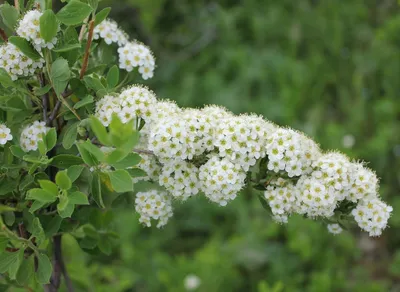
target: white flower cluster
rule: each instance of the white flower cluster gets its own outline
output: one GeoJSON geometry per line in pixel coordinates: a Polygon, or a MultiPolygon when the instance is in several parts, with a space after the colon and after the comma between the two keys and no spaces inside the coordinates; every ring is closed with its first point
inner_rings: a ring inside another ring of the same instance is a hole
{"type": "Polygon", "coordinates": [[[38,141],[43,140],[42,135],[47,133],[50,128],[46,127],[46,126],[45,122],[43,122],[35,121],[33,124],[29,125],[24,128],[20,137],[20,144],[22,149],[27,152],[30,151],[34,151],[38,149],[38,141]]]}
{"type": "Polygon", "coordinates": [[[320,155],[319,148],[316,143],[302,134],[290,129],[285,129],[281,128],[268,137],[267,150],[268,160],[269,158],[268,169],[275,172],[286,171],[289,177],[299,176],[305,174],[310,173],[312,169],[311,165],[318,157],[320,155]]]}
{"type": "Polygon", "coordinates": [[[298,196],[298,191],[294,184],[286,179],[279,178],[270,182],[264,195],[272,211],[274,220],[281,223],[288,223],[288,214],[290,214],[296,210],[295,206],[296,200],[298,196]]]}
{"type": "MultiPolygon", "coordinates": [[[[53,49],[58,40],[55,36],[51,42],[47,42],[41,37],[40,30],[40,18],[43,13],[37,10],[31,10],[25,14],[25,15],[20,21],[16,31],[18,35],[22,37],[31,42],[37,51],[41,52],[42,47],[43,48],[53,49]]],[[[60,29],[60,27],[57,23],[57,33],[60,29]]]]}
{"type": "Polygon", "coordinates": [[[142,78],[146,80],[153,77],[154,72],[155,68],[155,59],[150,49],[146,46],[138,42],[131,42],[118,49],[119,57],[119,67],[129,72],[131,72],[134,68],[139,67],[139,72],[142,76],[142,78]]]}
{"type": "Polygon", "coordinates": [[[35,73],[36,70],[42,68],[44,63],[44,59],[39,59],[37,62],[28,57],[23,54],[17,47],[10,43],[0,46],[0,68],[3,68],[10,75],[11,79],[15,81],[20,77],[24,77],[31,76],[35,73]]]}
{"type": "Polygon", "coordinates": [[[328,224],[327,227],[328,231],[333,234],[336,235],[342,233],[343,230],[339,224],[328,224]]]}
{"type": "Polygon", "coordinates": [[[169,197],[166,192],[161,192],[156,190],[152,190],[147,192],[141,192],[137,193],[135,203],[135,208],[137,213],[139,213],[140,217],[139,221],[149,227],[151,226],[151,219],[158,220],[157,228],[159,228],[167,224],[169,218],[173,215],[171,203],[171,199],[169,197]]]}
{"type": "Polygon", "coordinates": [[[381,199],[375,198],[370,200],[361,200],[358,204],[356,208],[352,210],[352,214],[354,217],[360,228],[368,232],[370,236],[380,236],[383,230],[387,227],[387,223],[393,208],[380,200],[381,199]]]}
{"type": "Polygon", "coordinates": [[[103,124],[105,126],[109,126],[113,114],[117,114],[123,123],[127,123],[133,119],[140,118],[148,122],[150,122],[156,107],[156,98],[153,92],[142,86],[133,86],[123,91],[119,96],[106,96],[97,102],[95,114],[103,124]]]}
{"type": "Polygon", "coordinates": [[[0,124],[0,145],[5,145],[9,140],[10,142],[13,138],[12,133],[11,135],[11,130],[3,124],[0,124]]]}
{"type": "Polygon", "coordinates": [[[185,200],[191,196],[195,195],[199,192],[198,169],[192,164],[188,162],[181,160],[176,161],[172,160],[171,162],[165,162],[162,168],[161,173],[159,177],[159,184],[165,187],[173,197],[181,200],[185,200]]]}
{"type": "Polygon", "coordinates": [[[232,163],[229,159],[224,158],[220,158],[217,156],[213,156],[203,165],[200,168],[199,176],[201,189],[204,193],[212,202],[216,202],[222,206],[226,206],[229,201],[235,199],[238,193],[243,187],[245,184],[246,174],[244,170],[237,164],[232,163]]]}
{"type": "MultiPolygon", "coordinates": [[[[151,152],[154,156],[145,154],[139,166],[146,172],[147,176],[135,180],[150,180],[164,187],[174,199],[185,200],[199,193],[204,193],[209,200],[224,206],[236,197],[245,185],[248,171],[259,170],[263,178],[258,184],[263,184],[266,188],[264,195],[271,209],[275,220],[282,223],[287,223],[289,215],[296,213],[312,218],[325,217],[333,221],[337,220],[335,212],[340,208],[351,208],[344,211],[348,214],[357,206],[355,210],[363,212],[353,214],[361,228],[368,231],[372,235],[378,235],[385,228],[392,209],[379,200],[378,189],[378,180],[375,174],[360,163],[352,162],[343,154],[332,152],[322,153],[316,143],[304,135],[291,129],[280,128],[256,115],[243,115],[237,116],[217,106],[207,106],[201,109],[180,109],[175,103],[163,100],[158,101],[153,93],[144,87],[134,86],[124,91],[118,96],[106,96],[96,104],[96,114],[105,126],[109,125],[112,114],[117,114],[124,123],[134,119],[140,119],[146,123],[141,131],[140,147],[151,152]],[[368,213],[367,207],[371,209],[368,213]]],[[[333,225],[328,228],[333,232],[340,232],[338,226],[333,225]]]]}
{"type": "Polygon", "coordinates": [[[267,138],[276,130],[274,125],[255,115],[245,116],[247,115],[237,116],[228,115],[219,121],[214,132],[214,139],[209,143],[213,143],[219,150],[219,155],[222,157],[226,157],[231,161],[241,166],[246,171],[255,164],[258,159],[265,157],[266,154],[267,138]]]}
{"type": "Polygon", "coordinates": [[[359,163],[353,163],[349,161],[347,157],[339,153],[328,153],[323,155],[313,163],[313,170],[310,174],[301,176],[295,185],[280,178],[279,180],[270,182],[264,195],[270,206],[276,220],[280,222],[287,223],[287,216],[292,213],[296,213],[305,215],[311,218],[322,217],[334,217],[336,209],[342,201],[346,200],[350,202],[358,203],[356,208],[352,212],[359,227],[369,232],[371,236],[376,236],[381,234],[382,230],[386,227],[392,208],[381,201],[378,197],[378,180],[373,172],[359,163]],[[288,197],[288,191],[290,194],[290,200],[288,197]]]}
{"type": "Polygon", "coordinates": [[[109,45],[116,42],[119,47],[124,46],[128,41],[128,36],[124,31],[119,28],[117,23],[114,21],[110,19],[105,19],[107,20],[104,20],[98,25],[94,28],[93,35],[93,39],[96,40],[100,39],[100,38],[104,39],[105,43],[109,45]]]}

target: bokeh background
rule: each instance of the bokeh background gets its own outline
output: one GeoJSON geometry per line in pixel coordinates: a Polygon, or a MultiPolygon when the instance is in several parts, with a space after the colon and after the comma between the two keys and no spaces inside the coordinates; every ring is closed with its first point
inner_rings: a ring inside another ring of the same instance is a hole
{"type": "Polygon", "coordinates": [[[139,225],[131,205],[115,214],[114,229],[122,238],[110,256],[86,257],[70,236],[64,238],[69,268],[72,277],[82,291],[275,291],[400,291],[400,24],[399,2],[393,0],[297,0],[188,1],[180,0],[103,0],[100,5],[113,7],[111,15],[130,35],[149,45],[156,55],[158,67],[152,80],[145,82],[161,98],[172,98],[181,106],[198,107],[209,103],[223,105],[235,113],[255,112],[279,124],[302,130],[319,142],[323,149],[338,149],[351,157],[368,161],[381,179],[381,194],[394,208],[389,227],[380,238],[373,239],[356,229],[351,229],[338,236],[330,235],[322,224],[293,216],[285,226],[274,223],[251,190],[246,190],[233,202],[224,208],[211,204],[205,198],[196,198],[175,206],[175,215],[164,229],[146,228],[139,225]]]}

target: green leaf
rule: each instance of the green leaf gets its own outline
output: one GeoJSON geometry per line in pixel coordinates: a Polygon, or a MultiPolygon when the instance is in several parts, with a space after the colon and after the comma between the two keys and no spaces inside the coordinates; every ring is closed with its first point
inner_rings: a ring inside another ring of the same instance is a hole
{"type": "Polygon", "coordinates": [[[100,120],[95,117],[91,117],[90,120],[90,124],[91,128],[96,136],[100,143],[107,146],[111,146],[110,145],[109,137],[106,129],[104,126],[100,121],[100,120]]]}
{"type": "MultiPolygon", "coordinates": [[[[41,140],[38,141],[38,145],[39,153],[43,156],[45,156],[47,152],[47,150],[45,142],[42,138],[41,140]]],[[[43,138],[45,138],[44,136],[46,135],[42,134],[43,138]]]]}
{"type": "Polygon", "coordinates": [[[59,213],[65,210],[69,203],[69,198],[66,196],[61,196],[59,202],[57,206],[57,209],[59,213]]]}
{"type": "Polygon", "coordinates": [[[86,105],[91,104],[95,101],[94,100],[93,96],[89,95],[87,95],[87,96],[75,104],[74,107],[76,109],[78,109],[86,105]]]}
{"type": "Polygon", "coordinates": [[[70,218],[72,215],[74,211],[75,207],[75,205],[73,204],[69,204],[62,210],[58,210],[58,212],[61,218],[70,218]]]}
{"type": "Polygon", "coordinates": [[[40,55],[26,39],[20,37],[14,36],[12,36],[9,38],[9,42],[13,44],[18,48],[20,49],[23,54],[30,58],[34,60],[38,60],[42,57],[40,55]]]}
{"type": "Polygon", "coordinates": [[[18,24],[19,13],[17,9],[13,6],[12,6],[7,3],[6,3],[0,6],[0,14],[2,18],[3,22],[10,30],[14,32],[16,28],[17,22],[18,24]]]}
{"type": "Polygon", "coordinates": [[[36,272],[36,279],[39,284],[48,284],[52,273],[52,266],[50,261],[46,254],[40,254],[37,256],[38,264],[38,268],[36,272]]]}
{"type": "Polygon", "coordinates": [[[34,258],[33,256],[29,256],[27,259],[23,259],[23,260],[18,270],[16,277],[17,282],[21,285],[25,285],[29,280],[32,276],[34,272],[34,258]]]}
{"type": "Polygon", "coordinates": [[[39,218],[35,218],[32,222],[32,226],[31,230],[32,234],[36,239],[37,245],[40,246],[40,245],[45,239],[45,234],[41,224],[39,218]]]}
{"type": "Polygon", "coordinates": [[[77,25],[82,23],[86,17],[88,17],[92,11],[92,8],[88,5],[76,0],[71,0],[68,4],[61,9],[57,14],[57,18],[64,24],[69,26],[73,25],[77,25]]]}
{"type": "Polygon", "coordinates": [[[99,24],[107,18],[111,10],[111,9],[112,8],[108,7],[106,8],[105,8],[99,12],[95,15],[95,26],[99,25],[99,24]]]}
{"type": "Polygon", "coordinates": [[[52,82],[54,89],[54,90],[58,96],[65,90],[67,86],[71,76],[71,74],[69,66],[67,60],[66,60],[62,58],[59,58],[55,61],[54,61],[51,67],[51,71],[50,78],[52,82]]]}
{"type": "Polygon", "coordinates": [[[78,179],[82,172],[84,168],[84,166],[79,165],[75,165],[68,168],[67,173],[72,182],[76,181],[78,179]]]}
{"type": "Polygon", "coordinates": [[[108,87],[109,89],[113,88],[117,86],[119,81],[119,69],[117,65],[113,65],[115,66],[111,67],[108,73],[106,78],[108,87]]]}
{"type": "Polygon", "coordinates": [[[73,44],[66,44],[60,47],[53,49],[54,52],[60,53],[67,52],[77,49],[81,49],[82,45],[79,43],[75,43],[73,44]]]}
{"type": "Polygon", "coordinates": [[[7,272],[10,266],[11,265],[16,261],[18,260],[18,252],[5,252],[1,254],[0,255],[0,273],[4,273],[7,272]]]}
{"type": "Polygon", "coordinates": [[[44,226],[45,236],[48,238],[52,237],[55,234],[59,231],[61,224],[61,223],[63,219],[59,216],[55,216],[50,220],[45,220],[44,222],[44,226]]]}
{"type": "Polygon", "coordinates": [[[104,236],[99,240],[98,245],[99,248],[104,254],[109,255],[110,255],[112,251],[112,243],[109,237],[108,236],[104,236]]]}
{"type": "Polygon", "coordinates": [[[41,88],[35,88],[34,90],[34,94],[37,96],[42,96],[49,92],[51,88],[52,88],[50,84],[47,85],[41,88]]]}
{"type": "Polygon", "coordinates": [[[77,191],[76,192],[70,193],[68,197],[69,199],[70,204],[79,205],[89,205],[89,203],[87,195],[81,192],[77,191]]]}
{"type": "Polygon", "coordinates": [[[45,138],[46,142],[47,151],[49,151],[55,147],[57,140],[57,135],[56,130],[55,128],[51,128],[47,133],[45,138]]]}
{"type": "Polygon", "coordinates": [[[19,185],[19,189],[22,190],[24,190],[31,185],[34,181],[34,179],[32,175],[26,174],[28,175],[24,176],[19,185]]]}
{"type": "Polygon", "coordinates": [[[32,214],[36,211],[40,209],[46,205],[47,204],[49,203],[46,202],[34,201],[31,206],[29,210],[30,213],[32,214]]]}
{"type": "Polygon", "coordinates": [[[56,179],[55,177],[56,183],[60,188],[64,190],[68,190],[71,189],[72,185],[72,183],[67,173],[67,171],[59,171],[56,175],[56,179]]]}
{"type": "Polygon", "coordinates": [[[49,192],[45,190],[36,188],[35,189],[31,189],[27,194],[27,199],[31,200],[35,200],[40,202],[43,203],[51,203],[57,200],[57,195],[49,192]]]}
{"type": "Polygon", "coordinates": [[[0,183],[0,196],[2,196],[12,192],[17,189],[18,184],[18,180],[9,178],[5,178],[7,179],[3,179],[0,183]]]}
{"type": "Polygon", "coordinates": [[[91,154],[99,161],[101,162],[105,160],[105,155],[100,149],[100,148],[95,145],[94,145],[89,141],[91,140],[88,140],[83,143],[80,144],[91,154]]]}
{"type": "Polygon", "coordinates": [[[136,153],[129,153],[125,158],[118,162],[114,163],[112,163],[112,166],[117,169],[125,169],[136,166],[137,164],[141,162],[142,159],[140,155],[136,153]]]}
{"type": "Polygon", "coordinates": [[[116,170],[116,171],[108,173],[113,189],[117,192],[120,193],[126,192],[133,191],[133,184],[132,179],[128,172],[124,170],[116,170]]]}
{"type": "Polygon", "coordinates": [[[105,208],[105,206],[102,197],[102,187],[100,175],[98,173],[94,173],[92,182],[91,187],[92,194],[93,198],[97,204],[100,208],[105,208]]]}
{"type": "Polygon", "coordinates": [[[66,154],[61,154],[54,157],[50,164],[57,167],[57,168],[61,168],[66,169],[74,165],[80,165],[84,163],[84,162],[81,157],[79,157],[74,155],[66,154]]]}
{"type": "Polygon", "coordinates": [[[13,81],[10,76],[4,68],[0,68],[0,82],[3,86],[7,88],[8,87],[13,86],[13,81]]]}
{"type": "Polygon", "coordinates": [[[23,159],[23,158],[26,154],[22,149],[22,148],[16,145],[14,145],[10,147],[10,149],[13,155],[18,158],[23,159]]]}
{"type": "Polygon", "coordinates": [[[97,92],[100,90],[105,90],[105,88],[104,86],[99,79],[93,76],[94,75],[90,76],[86,75],[83,79],[84,82],[88,88],[92,89],[97,92]]]}
{"type": "Polygon", "coordinates": [[[56,184],[49,180],[40,180],[38,181],[41,188],[48,192],[57,196],[59,192],[58,188],[56,184]]]}
{"type": "Polygon", "coordinates": [[[11,280],[15,280],[16,278],[17,273],[21,263],[24,257],[24,249],[22,248],[18,251],[17,258],[9,267],[8,271],[8,275],[11,280]]]}
{"type": "Polygon", "coordinates": [[[74,144],[76,140],[78,131],[78,127],[80,123],[81,122],[76,122],[68,127],[63,138],[62,144],[65,149],[70,149],[74,144]]]}
{"type": "Polygon", "coordinates": [[[45,11],[44,12],[40,18],[40,36],[47,42],[52,42],[53,38],[57,35],[58,26],[59,27],[57,19],[54,13],[51,9],[49,9],[45,11]]]}
{"type": "Polygon", "coordinates": [[[85,163],[90,166],[95,166],[99,164],[99,162],[96,157],[87,150],[83,145],[85,143],[76,143],[77,146],[80,154],[85,163]]]}

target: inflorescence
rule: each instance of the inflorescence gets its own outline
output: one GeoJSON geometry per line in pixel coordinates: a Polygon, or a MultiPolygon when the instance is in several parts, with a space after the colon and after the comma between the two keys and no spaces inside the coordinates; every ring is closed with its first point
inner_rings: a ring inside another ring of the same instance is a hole
{"type": "MultiPolygon", "coordinates": [[[[328,230],[336,235],[342,231],[341,219],[352,216],[359,227],[373,236],[379,236],[386,227],[392,208],[380,199],[378,191],[379,184],[376,175],[362,163],[350,161],[345,155],[335,152],[323,153],[314,141],[302,133],[288,128],[282,128],[256,115],[235,115],[224,108],[212,105],[199,109],[181,109],[173,101],[157,99],[154,93],[145,87],[136,85],[128,88],[118,95],[106,95],[96,103],[95,114],[106,128],[110,123],[113,115],[117,115],[123,123],[134,121],[135,128],[142,131],[139,146],[153,154],[144,154],[139,165],[148,175],[134,180],[149,180],[158,184],[167,191],[139,192],[136,197],[136,210],[140,215],[140,221],[147,226],[151,226],[151,219],[158,220],[158,227],[164,226],[172,215],[172,199],[184,200],[202,193],[211,201],[223,206],[234,200],[246,185],[252,185],[264,191],[263,199],[270,208],[273,217],[277,222],[286,223],[290,215],[299,214],[312,219],[321,218],[329,221],[328,230]]],[[[106,45],[118,45],[119,67],[130,73],[136,67],[144,79],[152,78],[155,67],[155,59],[150,49],[137,41],[131,41],[114,21],[107,19],[95,27],[93,36],[95,40],[103,39],[106,45]]],[[[8,43],[0,47],[0,66],[15,80],[21,77],[31,76],[44,65],[44,60],[33,61],[12,44],[8,43]]],[[[44,48],[51,49],[57,44],[56,36],[50,43],[43,40],[40,34],[40,11],[33,10],[26,13],[17,28],[17,34],[30,42],[41,55],[44,48]]],[[[38,142],[49,129],[44,122],[37,121],[23,129],[20,139],[21,148],[26,152],[38,150],[38,142]]],[[[0,144],[4,145],[13,138],[10,129],[0,124],[0,144]]],[[[105,164],[100,171],[108,171],[111,167],[105,164]]],[[[103,147],[102,151],[106,154],[110,150],[103,147]]]]}

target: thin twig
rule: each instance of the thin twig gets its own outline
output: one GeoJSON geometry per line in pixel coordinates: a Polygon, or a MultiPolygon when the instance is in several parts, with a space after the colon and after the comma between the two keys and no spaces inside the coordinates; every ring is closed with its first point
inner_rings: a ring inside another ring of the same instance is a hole
{"type": "Polygon", "coordinates": [[[91,20],[89,23],[89,31],[87,43],[83,60],[82,67],[80,73],[80,78],[81,80],[84,76],[86,72],[88,65],[90,51],[91,43],[92,45],[94,26],[94,20],[91,20]]]}
{"type": "Polygon", "coordinates": [[[79,35],[79,42],[81,42],[82,41],[85,34],[86,29],[88,20],[89,20],[89,17],[87,17],[84,21],[84,22],[81,28],[79,35]]]}
{"type": "MultiPolygon", "coordinates": [[[[49,100],[49,96],[48,93],[47,93],[42,96],[43,118],[43,121],[47,123],[45,124],[48,124],[48,118],[47,113],[49,100]]],[[[45,87],[45,82],[43,73],[38,75],[40,83],[40,84],[42,88],[45,87]]]]}
{"type": "Polygon", "coordinates": [[[8,37],[4,30],[0,28],[0,36],[3,40],[3,41],[7,43],[8,41],[8,37]]]}
{"type": "Polygon", "coordinates": [[[152,151],[140,149],[133,149],[133,153],[134,152],[141,154],[151,155],[155,155],[152,151]]]}
{"type": "Polygon", "coordinates": [[[65,92],[61,94],[60,99],[57,100],[56,105],[55,105],[53,110],[51,113],[47,124],[50,125],[52,121],[54,121],[56,118],[61,108],[62,103],[63,104],[80,120],[81,120],[80,116],[76,113],[76,111],[71,108],[65,99],[69,97],[74,92],[70,91],[65,91],[65,92]]]}
{"type": "Polygon", "coordinates": [[[19,11],[20,9],[19,0],[14,0],[14,4],[15,8],[19,11]]]}

